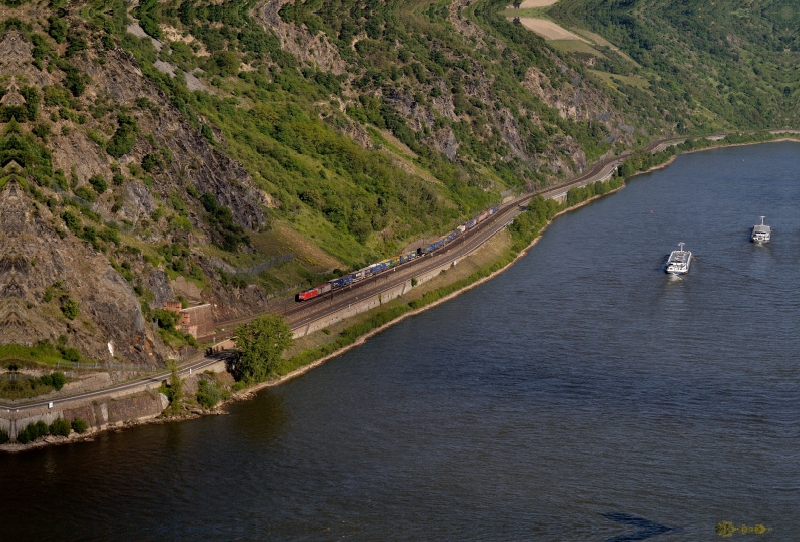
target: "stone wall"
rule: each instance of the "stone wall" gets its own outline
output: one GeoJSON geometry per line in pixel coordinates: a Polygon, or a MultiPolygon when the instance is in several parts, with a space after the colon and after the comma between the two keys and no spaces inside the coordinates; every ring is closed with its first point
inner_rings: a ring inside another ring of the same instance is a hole
{"type": "MultiPolygon", "coordinates": [[[[354,302],[347,307],[302,326],[302,327],[292,329],[294,338],[302,337],[340,321],[373,309],[402,295],[411,290],[412,286],[410,280],[367,298],[354,302]]],[[[445,259],[442,265],[432,270],[415,277],[418,285],[436,277],[442,272],[451,268],[453,264],[450,259],[445,259]]]]}
{"type": "Polygon", "coordinates": [[[210,304],[206,304],[182,310],[181,314],[189,316],[189,321],[185,323],[189,326],[197,326],[196,336],[202,337],[210,335],[214,332],[214,320],[212,312],[212,308],[210,304]]]}
{"type": "Polygon", "coordinates": [[[89,404],[67,403],[59,409],[52,409],[45,407],[31,411],[25,411],[25,416],[18,416],[16,411],[0,411],[0,427],[7,432],[11,440],[15,440],[20,431],[24,429],[29,423],[35,423],[42,420],[49,425],[58,418],[62,417],[70,421],[80,418],[87,422],[90,428],[99,429],[136,420],[145,420],[158,416],[169,404],[167,397],[159,392],[147,391],[138,394],[117,399],[109,398],[100,399],[89,404]]]}

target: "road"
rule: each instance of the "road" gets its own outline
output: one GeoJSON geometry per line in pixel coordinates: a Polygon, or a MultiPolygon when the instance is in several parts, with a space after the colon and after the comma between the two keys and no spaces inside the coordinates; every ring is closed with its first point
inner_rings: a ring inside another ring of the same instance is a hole
{"type": "MultiPolygon", "coordinates": [[[[53,409],[58,410],[57,405],[84,400],[88,400],[115,395],[123,395],[127,392],[134,392],[146,387],[156,388],[171,375],[170,371],[164,371],[159,373],[109,387],[63,397],[21,404],[6,404],[0,403],[0,409],[9,412],[23,412],[27,410],[46,408],[53,402],[53,409]]],[[[191,361],[180,367],[179,375],[184,378],[197,370],[201,372],[210,366],[224,360],[229,356],[230,352],[226,351],[191,361]]]]}

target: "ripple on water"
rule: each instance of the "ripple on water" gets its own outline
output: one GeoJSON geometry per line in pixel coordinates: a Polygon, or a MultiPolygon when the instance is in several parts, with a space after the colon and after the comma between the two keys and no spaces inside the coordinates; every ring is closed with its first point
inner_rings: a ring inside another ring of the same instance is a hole
{"type": "Polygon", "coordinates": [[[102,435],[96,441],[4,458],[0,468],[0,491],[9,505],[0,509],[0,525],[12,539],[182,540],[299,539],[633,540],[640,531],[661,541],[713,539],[716,522],[771,526],[773,539],[791,539],[800,526],[795,512],[800,501],[798,375],[800,284],[800,153],[794,143],[724,149],[684,156],[668,168],[637,178],[624,190],[557,219],[530,255],[500,277],[449,302],[402,323],[304,377],[231,408],[230,415],[102,435]],[[682,241],[697,256],[689,275],[674,280],[663,273],[664,257],[682,241]],[[749,228],[761,214],[778,230],[771,245],[759,248],[747,242],[749,228]]]}

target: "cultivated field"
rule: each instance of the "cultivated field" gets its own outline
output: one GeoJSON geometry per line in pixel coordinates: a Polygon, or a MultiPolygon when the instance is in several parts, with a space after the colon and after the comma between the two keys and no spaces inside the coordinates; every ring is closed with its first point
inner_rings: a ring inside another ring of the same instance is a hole
{"type": "Polygon", "coordinates": [[[525,0],[520,4],[522,9],[528,8],[532,8],[545,7],[555,4],[558,0],[525,0]]]}
{"type": "Polygon", "coordinates": [[[546,40],[577,40],[587,42],[587,40],[565,29],[550,21],[542,19],[526,18],[520,18],[520,23],[526,28],[541,36],[546,40]]]}

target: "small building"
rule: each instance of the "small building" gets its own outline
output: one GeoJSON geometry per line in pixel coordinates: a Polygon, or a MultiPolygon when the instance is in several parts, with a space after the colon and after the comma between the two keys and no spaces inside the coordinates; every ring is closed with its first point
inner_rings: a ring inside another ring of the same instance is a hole
{"type": "Polygon", "coordinates": [[[164,301],[163,306],[163,310],[173,312],[177,314],[180,314],[182,310],[182,303],[179,301],[164,301]]]}
{"type": "Polygon", "coordinates": [[[212,307],[209,303],[187,308],[180,311],[181,317],[179,326],[184,333],[189,333],[196,337],[202,337],[212,335],[214,331],[214,320],[212,312],[212,307]],[[183,331],[186,326],[187,331],[183,331]]]}

